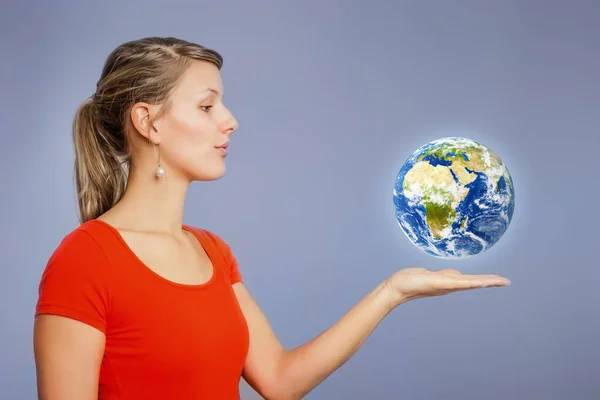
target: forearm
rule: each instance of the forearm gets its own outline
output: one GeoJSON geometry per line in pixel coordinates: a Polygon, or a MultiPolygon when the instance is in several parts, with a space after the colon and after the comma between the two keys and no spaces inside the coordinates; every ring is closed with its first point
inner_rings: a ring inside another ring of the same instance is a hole
{"type": "Polygon", "coordinates": [[[389,289],[383,282],[359,302],[350,310],[335,324],[315,338],[301,346],[284,353],[280,362],[277,383],[278,388],[277,392],[282,394],[282,398],[301,398],[313,389],[349,359],[362,345],[378,325],[396,305],[389,289]]]}

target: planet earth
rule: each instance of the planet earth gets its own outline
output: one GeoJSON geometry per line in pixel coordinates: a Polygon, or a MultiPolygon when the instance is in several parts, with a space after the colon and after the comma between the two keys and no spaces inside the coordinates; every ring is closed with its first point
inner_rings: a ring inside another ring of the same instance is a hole
{"type": "Polygon", "coordinates": [[[462,137],[444,137],[425,144],[412,153],[400,169],[394,185],[393,198],[396,220],[405,234],[415,246],[426,253],[435,257],[453,259],[470,257],[486,251],[499,241],[506,231],[512,220],[515,204],[515,190],[509,170],[500,158],[486,146],[473,140],[462,137]]]}

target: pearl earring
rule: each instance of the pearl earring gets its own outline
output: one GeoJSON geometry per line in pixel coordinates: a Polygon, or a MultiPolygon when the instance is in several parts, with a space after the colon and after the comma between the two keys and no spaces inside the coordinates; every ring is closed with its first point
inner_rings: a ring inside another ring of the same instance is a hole
{"type": "Polygon", "coordinates": [[[163,178],[165,173],[163,168],[161,167],[163,166],[158,165],[158,167],[156,171],[156,174],[158,178],[163,178]]]}
{"type": "Polygon", "coordinates": [[[157,165],[156,174],[157,178],[163,178],[165,174],[164,168],[161,166],[160,157],[160,149],[157,150],[157,148],[156,144],[153,143],[153,147],[157,161],[157,165]]]}

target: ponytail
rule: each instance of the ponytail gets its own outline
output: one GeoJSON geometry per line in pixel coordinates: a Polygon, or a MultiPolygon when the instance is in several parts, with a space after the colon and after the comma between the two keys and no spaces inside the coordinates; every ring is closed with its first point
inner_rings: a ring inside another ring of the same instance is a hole
{"type": "MultiPolygon", "coordinates": [[[[120,160],[125,150],[124,138],[110,133],[103,126],[98,114],[94,100],[90,98],[83,102],[77,110],[73,124],[73,141],[75,153],[74,171],[79,213],[79,219],[81,223],[94,219],[103,214],[119,201],[125,190],[127,179],[127,174],[120,160]]],[[[118,135],[124,136],[118,131],[118,135]]]]}

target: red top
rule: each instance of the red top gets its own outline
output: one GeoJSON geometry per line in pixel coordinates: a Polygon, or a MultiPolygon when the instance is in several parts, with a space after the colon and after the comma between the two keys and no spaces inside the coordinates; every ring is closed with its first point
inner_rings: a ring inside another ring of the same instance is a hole
{"type": "Polygon", "coordinates": [[[214,271],[210,280],[203,285],[188,285],[175,283],[160,276],[144,265],[131,250],[115,228],[99,220],[92,220],[83,224],[65,237],[51,257],[41,279],[36,314],[49,313],[77,319],[102,331],[107,338],[99,379],[99,400],[202,399],[239,399],[239,384],[249,344],[248,328],[231,286],[242,279],[235,259],[228,245],[216,235],[208,231],[185,226],[185,230],[193,232],[213,263],[214,271]]]}

